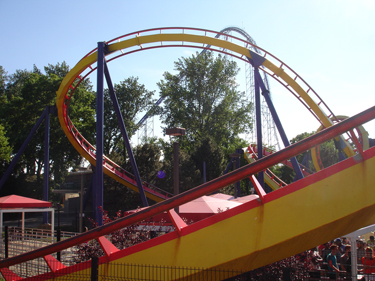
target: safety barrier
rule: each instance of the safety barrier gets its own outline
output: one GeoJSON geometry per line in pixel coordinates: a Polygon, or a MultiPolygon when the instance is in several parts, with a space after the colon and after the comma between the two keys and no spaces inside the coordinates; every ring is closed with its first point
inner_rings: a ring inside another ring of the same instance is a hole
{"type": "MultiPolygon", "coordinates": [[[[3,230],[3,239],[0,244],[0,257],[1,259],[14,256],[38,249],[57,242],[58,238],[62,240],[78,235],[79,233],[60,231],[59,235],[57,229],[52,235],[51,230],[27,228],[23,229],[20,227],[11,227],[5,226],[3,230]]],[[[45,273],[49,271],[49,268],[43,258],[39,258],[23,263],[19,264],[10,268],[16,274],[24,277],[33,276],[45,273]]],[[[54,254],[55,257],[59,257],[62,262],[67,265],[72,265],[74,260],[75,251],[74,247],[65,250],[59,253],[54,254]]]]}

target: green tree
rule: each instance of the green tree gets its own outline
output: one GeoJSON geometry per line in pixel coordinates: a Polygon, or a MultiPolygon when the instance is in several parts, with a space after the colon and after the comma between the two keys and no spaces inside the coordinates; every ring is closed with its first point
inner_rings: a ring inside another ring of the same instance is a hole
{"type": "MultiPolygon", "coordinates": [[[[133,130],[135,129],[136,123],[135,119],[140,112],[146,112],[151,108],[155,101],[152,97],[154,93],[153,91],[148,91],[143,84],[139,83],[138,78],[130,77],[118,84],[114,84],[114,88],[122,115],[129,138],[131,138],[133,130]]],[[[108,155],[114,148],[118,149],[122,146],[123,141],[117,117],[115,113],[112,101],[110,97],[108,89],[106,89],[104,95],[104,153],[108,155]]]]}
{"type": "Polygon", "coordinates": [[[8,77],[7,78],[7,73],[1,65],[0,66],[0,102],[1,100],[1,99],[5,92],[5,89],[8,77]]]}
{"type": "Polygon", "coordinates": [[[175,69],[178,73],[175,76],[168,72],[164,72],[164,79],[158,83],[161,96],[165,98],[162,108],[161,119],[166,128],[177,127],[182,127],[186,128],[186,138],[182,141],[189,144],[191,151],[195,142],[198,142],[208,136],[212,138],[218,146],[226,146],[241,133],[249,132],[251,128],[251,116],[252,104],[243,98],[242,94],[237,89],[237,84],[235,78],[239,70],[236,63],[221,55],[215,56],[210,52],[193,55],[192,57],[179,59],[175,64],[175,69]]]}
{"type": "MultiPolygon", "coordinates": [[[[192,155],[180,148],[179,151],[179,180],[180,193],[188,190],[198,185],[203,183],[201,171],[196,166],[196,162],[192,159],[192,155]]],[[[174,161],[173,156],[173,142],[162,140],[164,139],[158,139],[158,144],[163,154],[162,159],[162,165],[161,170],[165,171],[165,177],[161,179],[156,178],[155,185],[173,194],[173,165],[174,161]]]]}
{"type": "MultiPolygon", "coordinates": [[[[13,153],[17,153],[46,106],[52,106],[55,104],[56,92],[65,74],[69,71],[69,67],[64,63],[54,66],[50,65],[44,69],[47,74],[42,74],[42,72],[34,66],[33,71],[22,70],[17,70],[14,74],[9,76],[2,99],[0,106],[0,117],[6,129],[6,135],[14,148],[13,153]]],[[[79,165],[81,158],[67,139],[61,129],[57,116],[52,115],[50,121],[50,162],[51,172],[58,183],[69,168],[79,165]]],[[[92,107],[92,101],[95,97],[89,90],[87,84],[81,83],[78,87],[71,101],[70,113],[69,115],[73,122],[80,131],[86,132],[85,137],[90,140],[94,137],[94,115],[95,111],[92,107]],[[82,111],[86,111],[87,115],[81,114],[82,111]],[[85,127],[80,125],[85,123],[85,127]]],[[[25,169],[27,174],[37,176],[37,182],[41,182],[41,175],[44,165],[44,122],[41,126],[26,149],[21,159],[13,173],[16,176],[24,173],[25,169]]]]}
{"type": "MultiPolygon", "coordinates": [[[[320,145],[319,144],[320,158],[324,167],[328,167],[338,162],[338,151],[335,146],[334,140],[330,140],[320,145]]],[[[295,173],[293,169],[284,165],[276,166],[272,169],[278,177],[282,179],[285,183],[292,183],[295,177],[295,173]]],[[[305,132],[298,135],[289,142],[292,144],[296,143],[314,134],[315,132],[309,133],[305,132]]],[[[298,162],[302,163],[305,158],[310,156],[311,151],[306,151],[296,156],[298,162]]],[[[316,172],[315,168],[312,161],[308,160],[305,167],[313,173],[316,172]]]]}
{"type": "Polygon", "coordinates": [[[210,137],[205,137],[195,148],[195,150],[191,156],[192,159],[195,163],[196,168],[199,169],[200,173],[203,178],[203,164],[205,161],[206,167],[206,180],[209,181],[214,179],[222,175],[225,168],[225,157],[222,150],[210,137]]]}
{"type": "Polygon", "coordinates": [[[12,150],[11,146],[9,145],[8,140],[5,135],[4,127],[0,124],[0,163],[7,162],[9,163],[12,150]]]}
{"type": "MultiPolygon", "coordinates": [[[[282,180],[287,183],[292,183],[296,175],[293,169],[285,165],[276,165],[278,166],[271,167],[272,173],[273,172],[282,180]]],[[[293,138],[290,142],[292,144],[296,143],[314,134],[316,132],[313,132],[309,133],[305,132],[300,134],[293,138]]],[[[302,163],[304,157],[310,153],[310,151],[308,151],[303,153],[296,156],[298,163],[302,163]]],[[[312,168],[312,166],[310,162],[308,168],[312,168]]]]}
{"type": "MultiPolygon", "coordinates": [[[[231,160],[230,154],[235,152],[237,148],[238,149],[242,149],[245,153],[249,145],[248,141],[245,140],[241,138],[237,137],[228,145],[228,147],[223,149],[226,161],[225,162],[225,168],[227,167],[231,160]]],[[[243,196],[251,194],[251,189],[252,185],[249,178],[248,178],[241,180],[240,184],[241,192],[241,196],[243,196]]],[[[221,192],[234,195],[234,190],[235,184],[231,186],[223,189],[221,192]]],[[[240,160],[240,167],[242,167],[248,164],[249,164],[245,157],[241,154],[239,158],[240,160]]],[[[232,167],[229,170],[229,172],[233,171],[234,167],[232,163],[232,167]]]]}
{"type": "MultiPolygon", "coordinates": [[[[9,162],[12,150],[12,149],[8,142],[8,138],[5,135],[5,131],[4,127],[1,123],[1,118],[0,120],[0,169],[3,168],[5,162],[9,162]]],[[[0,66],[0,103],[6,102],[6,98],[4,94],[5,92],[6,83],[8,78],[6,73],[2,66],[0,66]]]]}
{"type": "MultiPolygon", "coordinates": [[[[157,172],[165,168],[161,159],[162,155],[162,151],[159,142],[155,139],[151,139],[146,143],[136,146],[133,151],[139,173],[142,180],[162,188],[166,190],[164,186],[165,182],[157,177],[157,172]]],[[[134,209],[142,205],[142,202],[139,193],[135,192],[112,179],[113,178],[105,177],[105,186],[104,203],[105,209],[112,213],[121,210],[125,210],[134,209]]],[[[109,157],[126,170],[133,173],[130,163],[127,158],[124,157],[124,151],[117,151],[113,150],[110,154],[109,157]]]]}

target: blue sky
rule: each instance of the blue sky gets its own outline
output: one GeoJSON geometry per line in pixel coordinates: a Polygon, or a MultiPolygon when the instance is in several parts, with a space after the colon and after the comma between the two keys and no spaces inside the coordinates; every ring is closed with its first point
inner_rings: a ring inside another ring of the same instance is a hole
{"type": "MultiPolygon", "coordinates": [[[[336,115],[353,115],[375,105],[374,91],[375,77],[375,0],[319,0],[207,1],[113,1],[77,1],[67,0],[63,1],[27,0],[10,1],[0,0],[0,33],[2,40],[0,47],[0,63],[10,75],[17,69],[26,69],[31,70],[34,64],[41,69],[48,64],[54,64],[65,61],[71,68],[87,53],[96,47],[98,41],[107,41],[124,34],[150,28],[180,26],[201,28],[219,31],[226,27],[231,26],[242,28],[256,41],[258,45],[282,60],[298,73],[324,100],[336,115]]],[[[189,55],[196,50],[181,49],[172,51],[147,51],[125,58],[111,70],[115,82],[132,75],[139,77],[141,83],[151,90],[157,90],[156,82],[160,80],[164,71],[173,71],[173,62],[180,57],[189,55]]],[[[298,104],[289,93],[272,80],[271,87],[274,102],[289,139],[293,138],[296,134],[316,130],[318,125],[303,106],[298,104]]],[[[375,138],[375,124],[373,120],[365,126],[371,137],[375,138]]]]}

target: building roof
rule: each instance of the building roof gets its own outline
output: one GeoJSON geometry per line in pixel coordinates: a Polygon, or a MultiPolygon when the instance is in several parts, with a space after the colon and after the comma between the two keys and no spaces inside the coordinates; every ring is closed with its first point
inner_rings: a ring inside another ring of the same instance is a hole
{"type": "Polygon", "coordinates": [[[8,196],[0,197],[0,208],[4,209],[5,207],[6,209],[13,208],[38,208],[51,207],[51,203],[47,201],[40,200],[16,195],[10,195],[8,196]]]}
{"type": "MultiPolygon", "coordinates": [[[[179,214],[185,221],[189,222],[196,222],[232,208],[236,207],[242,204],[241,202],[233,202],[208,196],[203,196],[183,205],[179,206],[179,214]]],[[[151,219],[155,222],[159,222],[163,221],[167,223],[172,223],[167,213],[165,212],[155,216],[151,219]]],[[[144,208],[135,210],[131,210],[123,213],[124,215],[128,215],[136,212],[144,208]]]]}

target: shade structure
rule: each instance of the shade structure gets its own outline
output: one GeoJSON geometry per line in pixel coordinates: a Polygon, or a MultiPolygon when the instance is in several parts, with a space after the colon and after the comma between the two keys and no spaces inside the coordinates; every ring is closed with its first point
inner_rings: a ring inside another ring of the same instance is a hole
{"type": "Polygon", "coordinates": [[[230,200],[234,199],[234,196],[222,193],[214,193],[216,194],[209,195],[210,197],[226,200],[230,200]]]}
{"type": "Polygon", "coordinates": [[[10,196],[5,196],[0,198],[0,208],[8,208],[47,208],[51,207],[51,202],[36,199],[15,195],[8,195],[10,196]]]}
{"type": "Polygon", "coordinates": [[[180,214],[186,214],[184,215],[193,214],[211,215],[219,213],[237,206],[241,204],[241,203],[225,200],[208,196],[203,196],[180,206],[180,214]]]}
{"type": "MultiPolygon", "coordinates": [[[[225,199],[221,199],[210,196],[203,196],[192,201],[182,205],[179,208],[179,214],[187,223],[191,223],[196,222],[214,215],[220,213],[238,206],[242,204],[241,202],[237,202],[231,201],[225,199]]],[[[162,221],[164,225],[172,223],[167,213],[162,213],[152,218],[152,222],[156,224],[162,221]]],[[[125,212],[125,216],[139,211],[139,210],[132,210],[125,212]]],[[[231,196],[228,197],[231,198],[231,196]]]]}
{"type": "Polygon", "coordinates": [[[254,194],[250,194],[252,195],[242,196],[244,197],[239,197],[234,199],[230,199],[232,202],[245,203],[250,201],[259,199],[259,196],[254,194]]]}
{"type": "Polygon", "coordinates": [[[24,231],[25,225],[25,213],[36,212],[51,212],[51,238],[54,234],[54,209],[50,206],[52,206],[51,202],[36,199],[15,195],[5,196],[0,198],[0,229],[3,230],[3,213],[22,213],[22,232],[24,231]]]}

